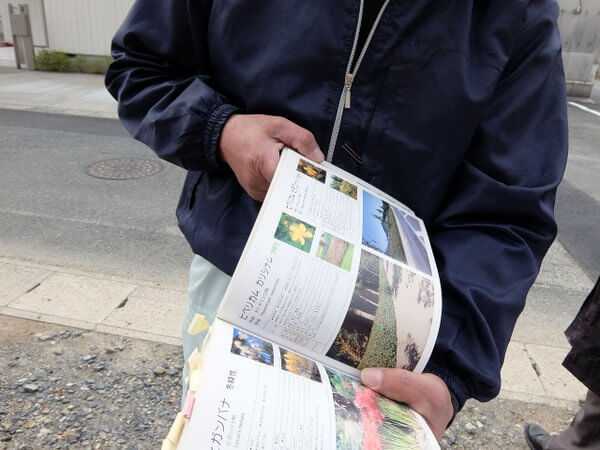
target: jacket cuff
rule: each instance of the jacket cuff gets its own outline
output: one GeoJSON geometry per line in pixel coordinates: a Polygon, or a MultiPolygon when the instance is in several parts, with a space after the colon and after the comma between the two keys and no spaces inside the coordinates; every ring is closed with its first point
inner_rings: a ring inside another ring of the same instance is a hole
{"type": "Polygon", "coordinates": [[[455,416],[463,407],[466,401],[467,400],[472,397],[473,389],[469,382],[461,377],[453,371],[447,367],[439,364],[433,360],[429,360],[424,370],[425,373],[430,373],[436,375],[444,381],[456,401],[455,405],[453,400],[454,414],[455,416]]]}
{"type": "Polygon", "coordinates": [[[219,144],[223,128],[229,117],[239,111],[240,109],[230,104],[224,103],[214,109],[210,114],[206,122],[203,141],[204,145],[204,152],[206,164],[208,169],[223,169],[227,167],[225,163],[221,159],[219,155],[219,144]]]}

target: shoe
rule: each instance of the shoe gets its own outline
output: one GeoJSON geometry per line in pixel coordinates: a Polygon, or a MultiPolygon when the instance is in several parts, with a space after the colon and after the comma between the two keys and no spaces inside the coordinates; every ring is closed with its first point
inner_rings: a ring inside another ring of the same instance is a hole
{"type": "Polygon", "coordinates": [[[528,446],[531,450],[543,450],[545,445],[551,437],[543,428],[536,424],[531,424],[525,425],[524,433],[526,442],[528,446]]]}

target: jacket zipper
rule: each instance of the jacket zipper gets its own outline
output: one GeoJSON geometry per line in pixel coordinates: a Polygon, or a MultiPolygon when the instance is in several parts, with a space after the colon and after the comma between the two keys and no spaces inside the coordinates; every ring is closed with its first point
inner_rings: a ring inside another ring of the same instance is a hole
{"type": "Polygon", "coordinates": [[[344,109],[349,109],[351,106],[351,88],[357,72],[364,56],[381,18],[390,0],[386,0],[382,6],[368,35],[352,72],[350,72],[356,50],[363,13],[364,4],[364,0],[360,0],[360,6],[357,27],[353,44],[344,79],[344,85],[338,106],[327,154],[326,161],[331,162],[332,160],[341,124],[344,109]]]}

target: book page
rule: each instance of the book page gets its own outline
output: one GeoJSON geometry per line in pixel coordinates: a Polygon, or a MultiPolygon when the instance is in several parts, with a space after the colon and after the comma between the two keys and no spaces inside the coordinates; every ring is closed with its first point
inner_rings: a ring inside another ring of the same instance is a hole
{"type": "Polygon", "coordinates": [[[307,358],[217,319],[210,334],[209,340],[201,357],[203,374],[202,386],[195,394],[195,405],[178,444],[179,449],[211,448],[216,449],[311,449],[326,450],[360,448],[437,449],[437,443],[423,419],[409,408],[380,396],[364,386],[356,379],[307,358]]]}
{"type": "Polygon", "coordinates": [[[354,376],[363,368],[376,366],[397,367],[420,371],[424,368],[435,342],[441,313],[441,295],[439,279],[424,224],[409,209],[355,177],[331,165],[318,165],[287,149],[282,154],[276,175],[231,282],[218,315],[222,319],[354,376]]]}

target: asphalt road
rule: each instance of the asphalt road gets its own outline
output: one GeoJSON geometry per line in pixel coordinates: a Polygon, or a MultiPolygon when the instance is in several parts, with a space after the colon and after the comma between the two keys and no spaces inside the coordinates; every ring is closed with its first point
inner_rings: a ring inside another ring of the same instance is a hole
{"type": "MultiPolygon", "coordinates": [[[[185,171],[165,162],[161,172],[153,176],[119,181],[94,178],[85,173],[85,168],[96,161],[114,158],[146,158],[158,160],[150,150],[131,139],[118,121],[28,112],[0,110],[0,256],[16,258],[180,286],[184,286],[191,252],[177,228],[174,213],[185,171]]],[[[600,117],[569,105],[570,133],[570,155],[566,174],[557,198],[557,217],[559,225],[559,240],[590,277],[595,279],[600,271],[600,245],[598,237],[600,226],[600,148],[600,117]]],[[[596,103],[579,103],[600,112],[600,97],[596,103]]]]}
{"type": "Polygon", "coordinates": [[[156,282],[166,285],[184,286],[192,254],[178,229],[174,212],[185,174],[183,170],[164,162],[159,173],[152,176],[128,180],[108,180],[91,177],[84,172],[87,166],[97,161],[115,158],[147,158],[159,161],[150,150],[130,138],[119,122],[111,120],[0,110],[0,231],[0,255],[89,271],[156,282]]]}

